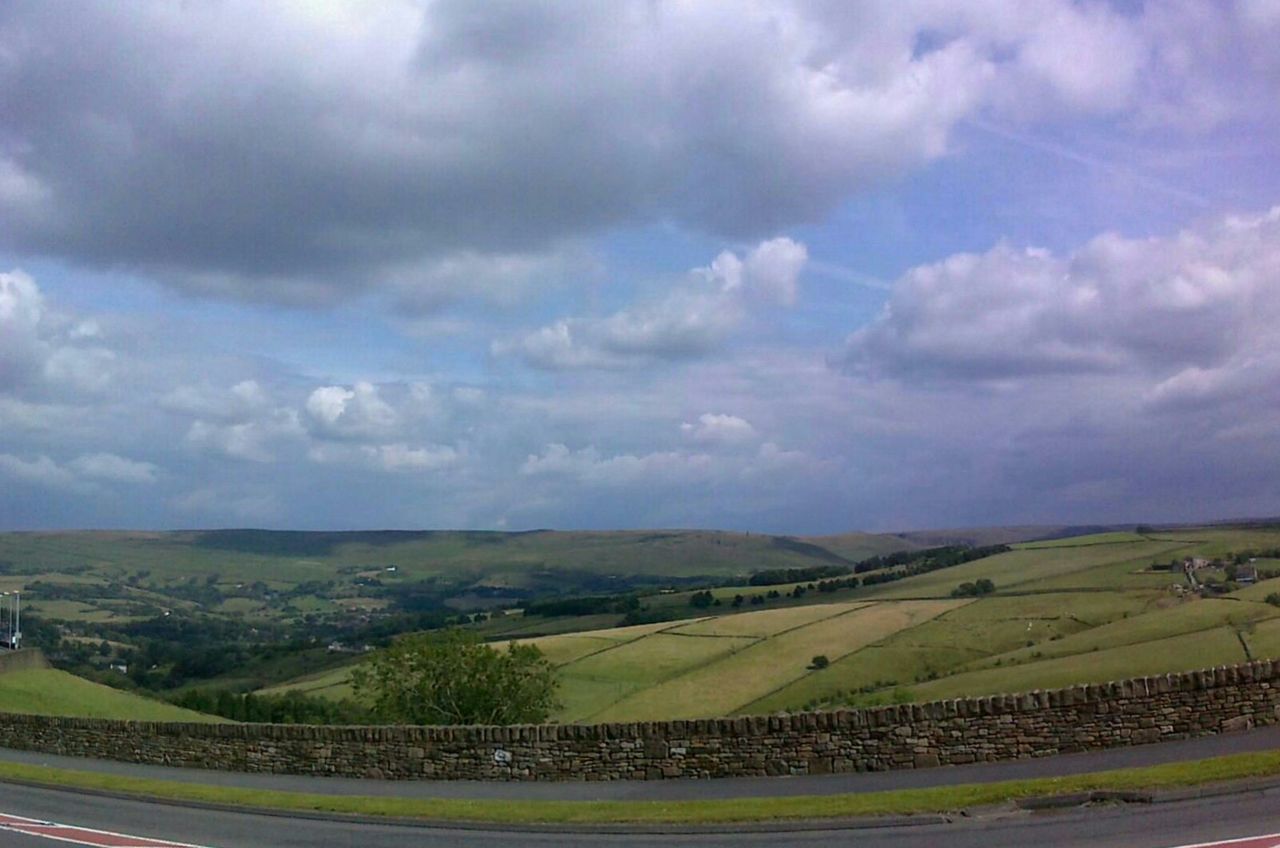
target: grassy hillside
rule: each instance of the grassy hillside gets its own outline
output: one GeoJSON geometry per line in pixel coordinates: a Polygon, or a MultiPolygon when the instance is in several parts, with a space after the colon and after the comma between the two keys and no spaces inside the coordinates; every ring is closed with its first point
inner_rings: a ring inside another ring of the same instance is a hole
{"type": "Polygon", "coordinates": [[[0,590],[27,590],[35,613],[51,620],[119,624],[173,612],[202,612],[250,622],[288,622],[318,616],[337,620],[382,613],[411,595],[460,609],[479,609],[553,595],[606,594],[671,585],[696,585],[767,569],[841,565],[872,555],[912,547],[911,543],[894,536],[849,533],[830,549],[801,538],[713,531],[527,532],[523,533],[407,531],[323,533],[227,530],[159,533],[120,532],[0,533],[0,590]]]}
{"type": "MultiPolygon", "coordinates": [[[[1000,691],[1167,670],[1280,653],[1280,609],[1265,602],[1280,580],[1204,598],[1187,598],[1181,573],[1151,568],[1184,558],[1280,550],[1280,528],[1215,526],[1148,529],[1107,528],[1085,537],[1066,527],[1009,528],[892,535],[852,534],[808,538],[705,531],[471,533],[467,532],[296,533],[259,531],[0,534],[0,589],[24,588],[33,622],[61,621],[62,628],[46,628],[73,670],[96,675],[110,662],[126,661],[136,682],[163,691],[208,685],[279,692],[294,688],[331,699],[350,696],[349,665],[361,647],[411,629],[454,623],[457,608],[509,607],[468,624],[493,641],[517,639],[538,643],[560,670],[564,721],[616,721],[751,713],[1000,691]],[[1012,548],[963,563],[923,548],[966,541],[1012,543],[1012,548]],[[867,564],[858,575],[841,574],[857,560],[898,551],[915,553],[867,564]],[[994,595],[956,597],[958,586],[993,583],[994,595]],[[747,576],[768,569],[756,583],[813,576],[795,583],[748,586],[747,576]],[[535,605],[531,601],[569,597],[578,607],[535,605]],[[826,668],[809,667],[819,654],[829,660],[826,668]],[[658,622],[617,628],[623,620],[658,622]]],[[[1262,560],[1258,566],[1280,571],[1280,560],[1262,560]]],[[[1225,569],[1203,577],[1224,582],[1225,569]]]]}
{"type": "MultiPolygon", "coordinates": [[[[1194,554],[1207,556],[1280,545],[1280,530],[1204,528],[1146,536],[1120,532],[1018,545],[1012,551],[884,584],[770,600],[771,607],[730,609],[732,595],[761,587],[721,587],[711,593],[722,605],[704,610],[692,609],[688,592],[653,597],[653,603],[689,618],[630,628],[586,630],[532,639],[559,668],[564,708],[556,718],[563,721],[616,721],[758,713],[845,704],[858,705],[1026,690],[1187,669],[1280,654],[1280,609],[1263,601],[1280,589],[1279,579],[1210,599],[1176,592],[1180,574],[1151,570],[1151,564],[1194,554]],[[992,579],[998,592],[976,599],[950,597],[958,583],[992,579]],[[809,668],[811,659],[822,653],[830,662],[824,669],[809,668]]],[[[350,695],[346,668],[296,681],[305,691],[328,696],[350,695]]]]}
{"type": "Polygon", "coordinates": [[[155,721],[217,722],[224,720],[95,683],[56,669],[29,669],[0,674],[0,712],[31,713],[47,715],[155,721]]]}

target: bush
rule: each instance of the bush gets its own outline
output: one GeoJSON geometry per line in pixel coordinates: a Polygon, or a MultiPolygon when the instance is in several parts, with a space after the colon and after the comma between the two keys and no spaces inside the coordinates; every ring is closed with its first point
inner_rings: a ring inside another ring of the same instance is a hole
{"type": "Polygon", "coordinates": [[[555,669],[536,646],[510,643],[504,653],[482,642],[474,632],[453,629],[409,635],[370,656],[352,672],[352,682],[357,699],[368,704],[377,718],[386,722],[429,725],[448,724],[510,724],[543,722],[557,706],[555,669]]]}
{"type": "Polygon", "coordinates": [[[823,669],[829,666],[830,662],[826,655],[817,655],[812,658],[809,668],[815,670],[823,669]]]}
{"type": "Polygon", "coordinates": [[[966,582],[961,584],[951,591],[951,597],[975,597],[990,594],[995,591],[995,585],[990,579],[983,578],[973,582],[966,582]]]}
{"type": "Polygon", "coordinates": [[[1272,592],[1265,598],[1265,602],[1273,606],[1280,607],[1280,592],[1272,592]]]}

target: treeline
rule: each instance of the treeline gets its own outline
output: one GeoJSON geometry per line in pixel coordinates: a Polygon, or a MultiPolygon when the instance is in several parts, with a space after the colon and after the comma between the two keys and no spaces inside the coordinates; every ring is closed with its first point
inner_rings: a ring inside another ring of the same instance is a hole
{"type": "Polygon", "coordinates": [[[993,545],[973,548],[968,548],[949,546],[914,553],[923,555],[907,562],[901,569],[871,572],[862,578],[863,585],[868,586],[892,582],[914,576],[952,567],[1012,550],[1008,545],[993,545]]]}
{"type": "Polygon", "coordinates": [[[780,569],[769,569],[753,573],[750,577],[748,583],[753,586],[766,586],[806,582],[812,582],[824,579],[843,576],[851,573],[852,569],[846,566],[831,565],[780,569]]]}
{"type": "Polygon", "coordinates": [[[919,574],[966,563],[1013,550],[1007,545],[1000,544],[991,546],[971,547],[953,545],[913,551],[901,551],[889,554],[874,556],[860,561],[854,565],[854,572],[859,574],[907,565],[911,567],[909,574],[919,574]]]}
{"type": "Polygon", "coordinates": [[[628,613],[640,608],[640,600],[634,595],[603,596],[576,597],[546,600],[529,603],[524,606],[524,614],[548,617],[553,616],[584,616],[601,614],[628,613]]]}
{"type": "Polygon", "coordinates": [[[192,689],[171,697],[170,702],[181,707],[242,722],[289,724],[363,724],[372,722],[370,711],[360,704],[351,700],[336,701],[307,695],[299,691],[289,691],[280,695],[239,694],[224,690],[192,689]]]}

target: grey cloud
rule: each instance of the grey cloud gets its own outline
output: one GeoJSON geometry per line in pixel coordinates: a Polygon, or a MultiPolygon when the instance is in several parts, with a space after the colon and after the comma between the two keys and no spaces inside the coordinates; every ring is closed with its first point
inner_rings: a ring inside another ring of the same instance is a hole
{"type": "Polygon", "coordinates": [[[27,275],[19,271],[0,274],[0,388],[10,388],[30,378],[38,369],[39,362],[47,355],[39,332],[44,303],[35,282],[27,275]]]}
{"type": "Polygon", "coordinates": [[[156,482],[158,469],[153,463],[134,460],[108,453],[97,453],[78,457],[69,464],[70,468],[83,477],[115,482],[147,484],[156,482]]]}
{"type": "Polygon", "coordinates": [[[681,424],[681,432],[688,438],[700,443],[715,444],[739,445],[758,441],[758,433],[751,423],[741,417],[727,414],[703,413],[698,418],[696,423],[686,422],[681,424]]]}
{"type": "MultiPolygon", "coordinates": [[[[789,4],[510,4],[483,8],[461,0],[431,5],[394,1],[373,6],[148,3],[80,5],[74,15],[43,2],[10,2],[0,14],[0,109],[7,117],[0,143],[0,205],[8,248],[101,266],[138,269],[173,284],[217,295],[316,303],[390,278],[401,300],[422,309],[475,284],[439,266],[481,256],[538,256],[564,240],[617,225],[666,221],[725,236],[750,237],[820,217],[852,193],[944,155],[951,127],[981,106],[999,75],[1026,71],[1000,58],[1029,35],[987,31],[1003,14],[966,15],[887,3],[840,14],[789,4]]],[[[1031,25],[1014,3],[1003,16],[1031,25]]]]}
{"type": "Polygon", "coordinates": [[[150,484],[155,482],[159,470],[153,463],[137,461],[109,453],[86,454],[61,464],[43,453],[27,458],[0,452],[0,474],[15,480],[34,484],[44,487],[69,491],[81,494],[91,494],[99,491],[98,483],[150,484]]]}
{"type": "Polygon", "coordinates": [[[159,403],[161,407],[170,411],[223,422],[241,422],[249,420],[257,416],[269,407],[270,401],[262,386],[255,380],[243,380],[225,390],[217,389],[205,383],[196,385],[185,385],[177,387],[160,398],[159,403]]]}

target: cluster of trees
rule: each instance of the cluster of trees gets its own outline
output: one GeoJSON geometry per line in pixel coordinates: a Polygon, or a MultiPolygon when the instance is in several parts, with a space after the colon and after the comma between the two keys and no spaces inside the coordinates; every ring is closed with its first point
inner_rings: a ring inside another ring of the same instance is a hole
{"type": "Polygon", "coordinates": [[[890,554],[871,557],[860,561],[853,567],[856,574],[908,565],[910,573],[917,574],[954,566],[1010,551],[1010,546],[1001,544],[988,546],[972,547],[953,545],[913,551],[901,551],[890,554]]]}
{"type": "Polygon", "coordinates": [[[553,599],[529,603],[524,606],[524,615],[529,616],[581,616],[616,613],[627,613],[640,608],[640,600],[634,595],[610,595],[553,599]]]}
{"type": "Polygon", "coordinates": [[[1280,559],[1280,548],[1274,548],[1270,549],[1248,550],[1227,554],[1226,557],[1232,560],[1236,565],[1245,564],[1251,559],[1255,558],[1268,559],[1280,559]]]}
{"type": "Polygon", "coordinates": [[[717,600],[709,589],[701,591],[695,592],[690,596],[689,602],[692,607],[699,609],[706,609],[716,604],[717,600]]]}
{"type": "Polygon", "coordinates": [[[886,583],[959,565],[1010,551],[1010,547],[1005,544],[970,548],[951,546],[909,553],[915,556],[908,560],[902,566],[892,570],[876,571],[865,575],[861,580],[864,586],[886,583]]]}
{"type": "Polygon", "coordinates": [[[828,578],[844,576],[851,573],[851,567],[831,565],[799,568],[769,569],[753,573],[748,580],[749,585],[756,586],[766,586],[815,581],[828,578]]]}
{"type": "Polygon", "coordinates": [[[965,582],[958,585],[951,593],[951,597],[977,597],[994,593],[996,588],[994,583],[990,579],[983,578],[973,582],[965,582]]]}
{"type": "Polygon", "coordinates": [[[178,706],[238,721],[293,724],[363,724],[371,721],[371,713],[366,707],[348,699],[337,701],[307,695],[298,691],[290,691],[280,695],[239,694],[226,690],[192,689],[171,697],[170,702],[178,706]]]}

